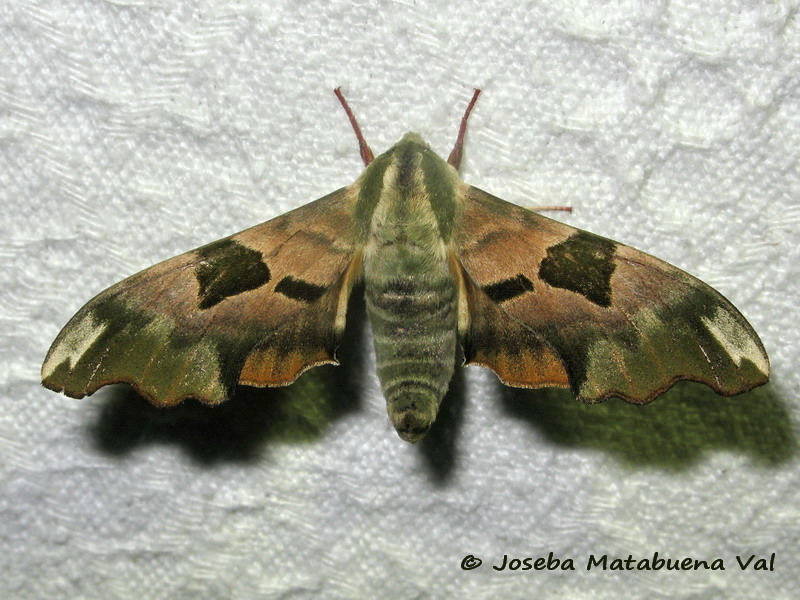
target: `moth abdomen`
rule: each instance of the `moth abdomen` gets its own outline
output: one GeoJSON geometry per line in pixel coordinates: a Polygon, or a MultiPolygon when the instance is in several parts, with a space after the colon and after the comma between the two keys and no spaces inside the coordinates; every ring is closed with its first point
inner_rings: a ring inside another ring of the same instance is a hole
{"type": "MultiPolygon", "coordinates": [[[[394,394],[384,389],[383,393],[387,401],[387,408],[390,419],[401,439],[408,442],[415,443],[425,436],[436,418],[441,398],[438,398],[440,391],[432,386],[422,385],[417,385],[413,382],[403,381],[394,394]]],[[[441,394],[443,396],[447,386],[441,394]]]]}
{"type": "Polygon", "coordinates": [[[367,310],[373,330],[378,374],[390,419],[403,440],[415,442],[422,438],[433,423],[454,371],[457,339],[456,293],[452,280],[447,277],[397,277],[378,282],[367,274],[365,290],[367,310]]]}

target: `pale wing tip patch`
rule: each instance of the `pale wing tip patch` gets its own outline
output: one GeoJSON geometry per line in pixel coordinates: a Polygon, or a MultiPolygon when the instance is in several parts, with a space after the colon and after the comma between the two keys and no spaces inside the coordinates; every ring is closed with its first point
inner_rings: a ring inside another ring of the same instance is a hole
{"type": "Polygon", "coordinates": [[[765,351],[756,337],[748,331],[727,311],[722,307],[717,307],[715,312],[710,318],[702,315],[701,319],[708,331],[725,351],[737,367],[741,366],[743,360],[747,359],[768,379],[770,371],[769,361],[765,351]]]}
{"type": "MultiPolygon", "coordinates": [[[[60,365],[66,362],[70,371],[81,358],[105,331],[108,326],[106,322],[97,322],[88,310],[77,322],[67,324],[51,347],[42,366],[41,375],[43,382],[49,379],[60,365]]],[[[44,384],[51,389],[50,385],[44,384]]]]}

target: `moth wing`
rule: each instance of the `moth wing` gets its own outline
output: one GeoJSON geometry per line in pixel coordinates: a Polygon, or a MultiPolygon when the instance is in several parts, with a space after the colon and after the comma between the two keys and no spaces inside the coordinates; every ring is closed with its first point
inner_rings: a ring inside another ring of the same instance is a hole
{"type": "Polygon", "coordinates": [[[347,300],[361,261],[351,238],[350,188],[343,188],[316,201],[257,226],[160,263],[115,284],[87,303],[65,326],[52,345],[41,369],[44,386],[79,399],[110,383],[127,382],[155,405],[173,405],[190,396],[212,405],[228,399],[237,383],[260,386],[288,385],[309,367],[336,362],[334,353],[344,327],[347,300]]]}
{"type": "Polygon", "coordinates": [[[463,212],[457,229],[457,256],[463,265],[471,322],[465,338],[465,362],[491,367],[505,384],[519,387],[570,386],[580,400],[593,403],[615,396],[634,403],[648,403],[679,380],[700,381],[723,395],[736,395],[768,381],[769,361],[758,335],[731,303],[705,283],[671,265],[633,248],[568,226],[495,197],[479,189],[467,185],[463,212]],[[498,341],[488,329],[499,324],[517,338],[498,341]],[[485,308],[493,304],[500,312],[485,308]]]}

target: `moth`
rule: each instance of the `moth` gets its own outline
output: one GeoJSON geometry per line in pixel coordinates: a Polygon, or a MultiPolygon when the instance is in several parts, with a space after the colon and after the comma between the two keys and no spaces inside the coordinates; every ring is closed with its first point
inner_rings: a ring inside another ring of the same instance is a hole
{"type": "Polygon", "coordinates": [[[489,367],[505,385],[528,388],[569,387],[580,401],[594,403],[616,396],[634,404],[648,403],[679,380],[698,380],[724,396],[736,395],[768,381],[769,361],[759,337],[735,307],[711,287],[673,266],[633,248],[569,226],[500,199],[460,180],[458,173],[467,121],[481,90],[476,90],[462,118],[454,150],[445,162],[416,133],[409,133],[384,153],[375,158],[339,88],[336,93],[356,133],[365,170],[353,184],[267,222],[160,263],[117,283],[88,302],[66,325],[52,344],[41,369],[44,386],[79,399],[110,383],[126,382],[156,406],[172,406],[189,397],[214,405],[229,399],[236,386],[285,386],[310,367],[337,363],[335,353],[345,326],[348,299],[355,283],[363,280],[367,312],[373,331],[378,374],[390,419],[403,441],[419,441],[433,424],[460,355],[464,364],[489,367]]]}

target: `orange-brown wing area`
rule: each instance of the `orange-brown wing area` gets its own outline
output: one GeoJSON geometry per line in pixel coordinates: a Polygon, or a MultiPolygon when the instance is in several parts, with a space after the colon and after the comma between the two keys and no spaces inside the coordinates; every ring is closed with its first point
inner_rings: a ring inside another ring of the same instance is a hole
{"type": "Polygon", "coordinates": [[[468,275],[462,277],[470,313],[470,324],[469,335],[464,338],[464,353],[469,363],[484,366],[493,370],[504,384],[519,387],[569,387],[568,375],[562,362],[553,348],[530,328],[508,314],[483,291],[476,284],[468,275]]]}
{"type": "Polygon", "coordinates": [[[351,189],[343,188],[316,201],[257,226],[150,267],[114,285],[91,300],[67,323],[50,348],[41,371],[44,386],[76,398],[88,395],[107,384],[127,382],[156,405],[173,405],[190,396],[214,405],[229,397],[238,381],[252,385],[284,385],[292,382],[303,370],[319,364],[336,362],[334,353],[343,330],[348,297],[360,263],[351,235],[351,189]]]}
{"type": "Polygon", "coordinates": [[[247,357],[239,376],[239,383],[258,387],[289,385],[306,369],[325,364],[337,364],[334,353],[345,324],[344,319],[350,292],[361,271],[361,253],[356,253],[349,263],[345,271],[324,295],[314,302],[313,310],[307,310],[300,319],[292,319],[282,326],[256,346],[247,357]]]}
{"type": "Polygon", "coordinates": [[[525,387],[566,384],[558,375],[557,360],[577,397],[589,403],[615,396],[636,403],[647,403],[679,380],[701,381],[723,395],[736,395],[768,381],[769,362],[760,339],[736,308],[708,285],[669,264],[630,247],[560,223],[497,198],[474,187],[466,186],[455,248],[467,276],[494,306],[521,325],[528,334],[511,331],[506,335],[519,338],[519,343],[500,340],[484,331],[499,319],[487,310],[487,301],[473,293],[470,299],[471,326],[464,341],[467,362],[491,367],[506,384],[525,387]],[[542,357],[538,367],[535,361],[520,362],[520,349],[531,344],[542,357]]]}

